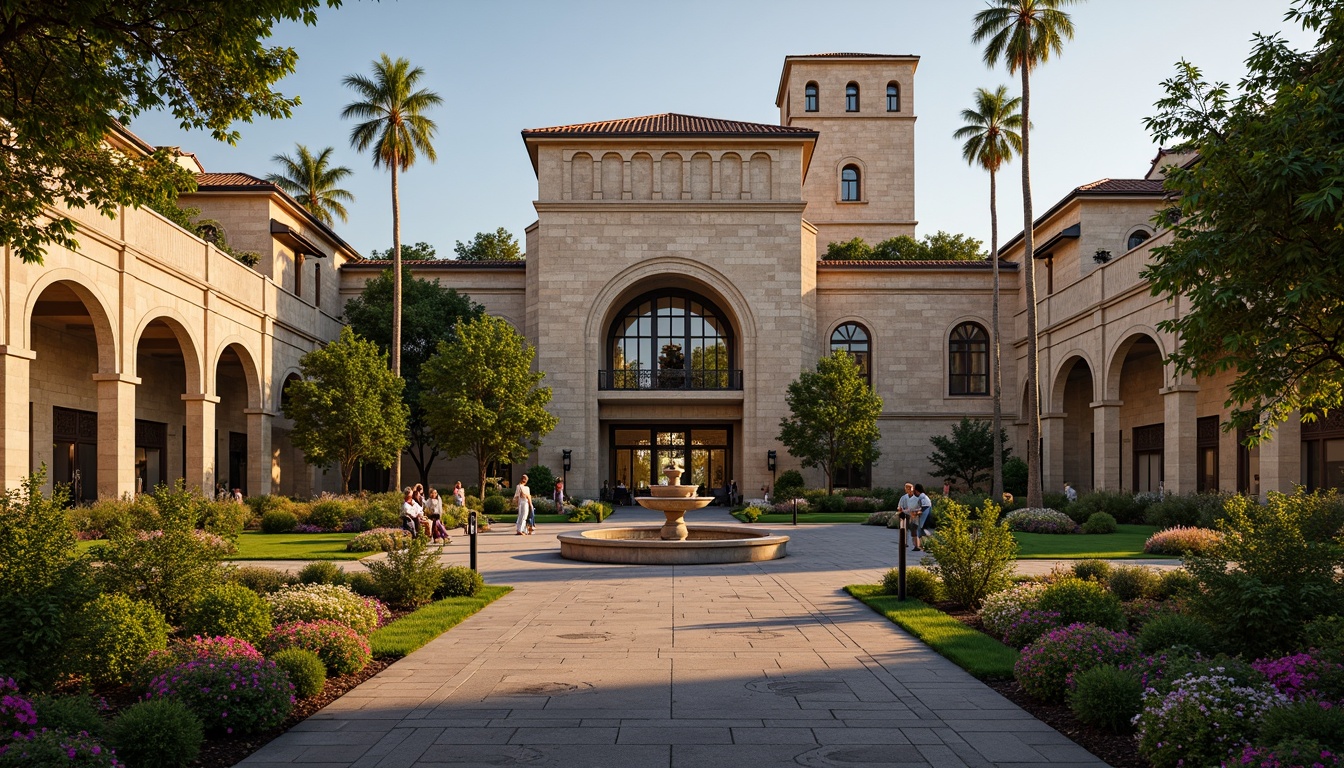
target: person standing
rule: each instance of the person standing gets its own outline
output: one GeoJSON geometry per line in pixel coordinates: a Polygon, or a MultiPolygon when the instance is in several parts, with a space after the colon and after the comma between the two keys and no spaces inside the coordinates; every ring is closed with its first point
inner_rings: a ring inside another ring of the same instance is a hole
{"type": "Polygon", "coordinates": [[[462,507],[466,507],[466,496],[461,481],[457,481],[452,491],[453,499],[453,503],[457,506],[462,507]]]}
{"type": "Polygon", "coordinates": [[[553,494],[553,499],[555,506],[555,512],[558,514],[564,514],[564,480],[556,480],[555,488],[553,494]]]}
{"type": "Polygon", "coordinates": [[[244,504],[244,496],[240,488],[234,488],[232,495],[232,501],[237,504],[244,504]]]}
{"type": "MultiPolygon", "coordinates": [[[[907,482],[904,486],[904,494],[898,502],[898,511],[904,515],[907,521],[907,529],[913,529],[920,515],[920,504],[919,495],[915,490],[915,485],[907,482]]],[[[920,548],[917,543],[912,547],[918,552],[920,548]]]]}
{"type": "Polygon", "coordinates": [[[942,495],[945,497],[950,497],[951,493],[951,479],[945,479],[942,491],[942,495]]]}
{"type": "Polygon", "coordinates": [[[514,490],[513,499],[517,512],[516,535],[523,535],[530,532],[528,526],[532,504],[530,489],[527,484],[528,476],[524,474],[514,490]]]}
{"type": "Polygon", "coordinates": [[[1076,490],[1067,482],[1064,482],[1063,491],[1067,501],[1071,503],[1077,500],[1078,494],[1076,490]]]}
{"type": "Polygon", "coordinates": [[[438,493],[437,489],[430,488],[425,504],[425,514],[430,524],[431,543],[448,542],[449,538],[447,530],[441,521],[443,513],[443,502],[438,493]]]}
{"type": "Polygon", "coordinates": [[[925,492],[922,484],[914,484],[914,490],[919,506],[919,515],[913,528],[914,551],[921,551],[923,532],[931,516],[932,503],[929,497],[925,492]]]}

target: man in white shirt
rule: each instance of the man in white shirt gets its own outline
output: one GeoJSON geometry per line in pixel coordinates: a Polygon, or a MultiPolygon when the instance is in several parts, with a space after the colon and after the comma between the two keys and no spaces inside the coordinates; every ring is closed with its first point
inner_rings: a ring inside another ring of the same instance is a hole
{"type": "MultiPolygon", "coordinates": [[[[920,495],[916,493],[914,484],[906,483],[904,487],[905,493],[898,502],[898,511],[907,517],[907,529],[913,529],[920,516],[920,495]]],[[[918,551],[920,546],[916,543],[913,548],[918,551]]],[[[915,542],[919,542],[916,537],[915,542]]]]}
{"type": "Polygon", "coordinates": [[[420,518],[423,513],[422,507],[414,499],[412,487],[407,487],[404,492],[403,507],[401,519],[402,527],[414,538],[418,536],[420,525],[420,518]]]}

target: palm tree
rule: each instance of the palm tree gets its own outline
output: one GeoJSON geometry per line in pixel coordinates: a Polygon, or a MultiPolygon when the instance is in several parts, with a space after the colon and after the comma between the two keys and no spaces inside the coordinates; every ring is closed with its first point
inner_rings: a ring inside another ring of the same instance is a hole
{"type": "Polygon", "coordinates": [[[1035,508],[1042,505],[1040,461],[1040,405],[1038,325],[1035,284],[1033,214],[1030,177],[1030,71],[1063,51],[1063,40],[1073,38],[1072,20],[1060,8],[1076,0],[987,0],[988,6],[974,16],[973,42],[987,41],[982,59],[991,67],[1000,62],[1006,64],[1010,73],[1020,73],[1022,83],[1021,126],[1021,158],[1024,228],[1024,264],[1026,288],[1027,335],[1028,443],[1026,450],[1028,469],[1027,504],[1035,508]]]}
{"type": "Polygon", "coordinates": [[[353,194],[335,185],[353,172],[345,166],[329,167],[334,148],[326,147],[316,157],[303,144],[296,144],[296,159],[280,153],[272,157],[272,161],[280,165],[282,172],[268,174],[266,179],[287,193],[324,224],[332,225],[336,216],[343,222],[348,220],[347,211],[341,201],[354,202],[353,194]]]}
{"type": "Polygon", "coordinates": [[[1003,492],[1002,459],[1002,379],[1000,367],[1001,353],[999,325],[999,294],[1000,286],[999,267],[996,176],[1002,165],[1022,150],[1022,117],[1020,113],[1021,97],[1008,97],[1007,86],[1000,85],[994,92],[982,87],[975,92],[976,108],[963,110],[961,115],[966,125],[954,132],[954,138],[964,141],[963,156],[969,164],[979,166],[988,171],[990,180],[991,249],[994,291],[992,303],[993,450],[992,498],[999,499],[1003,492]]]}
{"type": "MultiPolygon", "coordinates": [[[[425,73],[421,67],[413,68],[405,58],[391,59],[385,52],[373,65],[373,76],[349,75],[342,82],[355,91],[359,99],[343,108],[342,117],[360,121],[351,131],[351,143],[359,152],[372,148],[374,168],[385,166],[390,169],[393,212],[393,322],[390,356],[393,374],[400,376],[401,350],[402,278],[399,196],[399,173],[408,170],[421,153],[432,162],[437,158],[431,142],[437,129],[436,123],[424,114],[429,108],[442,104],[443,99],[433,91],[415,88],[425,73]]],[[[392,481],[394,490],[401,488],[401,458],[399,454],[394,465],[392,481]]]]}

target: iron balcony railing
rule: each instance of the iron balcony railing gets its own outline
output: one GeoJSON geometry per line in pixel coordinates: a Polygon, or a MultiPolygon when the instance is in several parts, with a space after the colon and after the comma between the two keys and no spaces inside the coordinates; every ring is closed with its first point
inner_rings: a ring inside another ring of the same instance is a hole
{"type": "Polygon", "coordinates": [[[634,391],[643,390],[742,390],[742,370],[695,370],[667,369],[660,370],[648,369],[598,370],[598,384],[600,390],[634,391]]]}

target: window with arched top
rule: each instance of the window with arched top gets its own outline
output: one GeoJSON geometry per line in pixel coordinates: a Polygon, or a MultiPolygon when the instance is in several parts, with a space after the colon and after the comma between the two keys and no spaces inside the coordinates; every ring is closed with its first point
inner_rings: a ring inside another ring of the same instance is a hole
{"type": "Polygon", "coordinates": [[[850,322],[838,326],[833,332],[830,339],[830,351],[843,350],[849,354],[855,361],[868,384],[872,386],[870,337],[866,328],[858,323],[850,322]]]}
{"type": "Polygon", "coordinates": [[[818,112],[818,85],[814,82],[810,82],[805,85],[804,104],[804,108],[806,112],[818,112]]]}
{"type": "Polygon", "coordinates": [[[949,395],[989,395],[989,337],[983,326],[973,322],[967,322],[954,327],[949,339],[949,395]]]}
{"type": "Polygon", "coordinates": [[[1141,228],[1135,230],[1128,236],[1127,243],[1127,249],[1131,250],[1137,247],[1152,236],[1147,230],[1141,228]]]}
{"type": "Polygon", "coordinates": [[[846,85],[845,94],[846,112],[859,112],[859,85],[853,81],[846,85]]]}
{"type": "Polygon", "coordinates": [[[893,81],[888,84],[886,89],[887,109],[888,112],[900,112],[900,98],[899,85],[893,81]]]}
{"type": "Polygon", "coordinates": [[[841,201],[861,201],[861,190],[860,185],[861,179],[860,172],[857,166],[853,165],[847,165],[842,169],[841,176],[841,201]]]}
{"type": "Polygon", "coordinates": [[[609,335],[609,367],[601,376],[601,389],[741,389],[741,371],[732,371],[733,332],[723,313],[705,297],[680,289],[660,289],[640,296],[626,305],[613,322],[609,335]]]}

